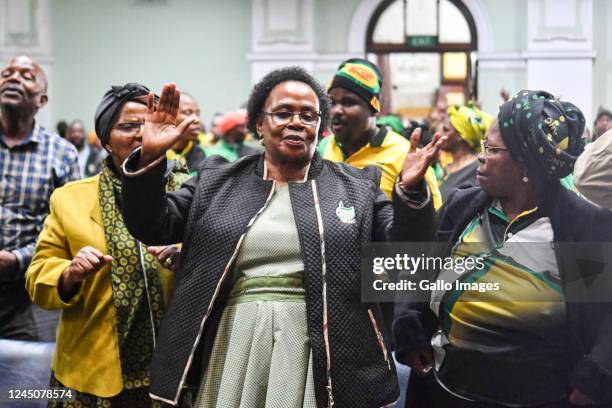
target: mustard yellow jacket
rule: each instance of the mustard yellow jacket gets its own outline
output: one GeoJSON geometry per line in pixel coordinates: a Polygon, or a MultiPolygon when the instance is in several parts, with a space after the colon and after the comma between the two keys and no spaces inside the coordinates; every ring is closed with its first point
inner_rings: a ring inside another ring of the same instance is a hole
{"type": "MultiPolygon", "coordinates": [[[[108,254],[98,196],[99,188],[99,175],[85,179],[67,184],[53,193],[50,202],[50,214],[46,219],[38,241],[34,257],[26,273],[26,287],[34,303],[45,309],[52,310],[62,309],[62,313],[57,333],[57,341],[52,367],[56,378],[65,385],[82,392],[102,397],[114,396],[123,389],[116,325],[116,312],[114,307],[110,276],[110,266],[106,266],[82,283],[78,293],[67,303],[59,297],[58,284],[62,273],[80,249],[86,246],[92,246],[104,253],[108,254]]],[[[172,272],[158,266],[164,297],[167,303],[175,281],[172,272]]]]}

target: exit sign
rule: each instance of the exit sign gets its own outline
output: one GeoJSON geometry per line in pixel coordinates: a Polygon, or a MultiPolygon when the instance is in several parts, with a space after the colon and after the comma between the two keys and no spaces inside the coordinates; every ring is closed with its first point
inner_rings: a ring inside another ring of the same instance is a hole
{"type": "Polygon", "coordinates": [[[407,41],[408,45],[412,47],[433,47],[437,45],[437,36],[408,36],[407,41]]]}

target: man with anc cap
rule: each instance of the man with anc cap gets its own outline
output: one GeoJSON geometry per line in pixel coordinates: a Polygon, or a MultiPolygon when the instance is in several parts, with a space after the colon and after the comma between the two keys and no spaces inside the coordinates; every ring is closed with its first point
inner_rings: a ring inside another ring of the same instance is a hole
{"type": "MultiPolygon", "coordinates": [[[[382,85],[381,73],[373,63],[363,59],[356,58],[344,61],[339,67],[328,88],[328,93],[332,102],[332,122],[331,129],[333,134],[321,141],[318,147],[323,158],[338,162],[344,162],[360,169],[372,164],[380,168],[382,172],[380,188],[390,199],[394,187],[410,147],[410,142],[400,135],[384,126],[378,127],[376,122],[381,110],[380,93],[382,85]]],[[[433,170],[429,168],[425,177],[435,208],[438,209],[443,204],[433,170]]]]}

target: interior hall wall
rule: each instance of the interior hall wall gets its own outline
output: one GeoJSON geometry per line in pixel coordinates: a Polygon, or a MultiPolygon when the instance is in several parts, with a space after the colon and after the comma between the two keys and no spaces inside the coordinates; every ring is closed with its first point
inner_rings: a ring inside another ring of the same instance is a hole
{"type": "Polygon", "coordinates": [[[250,29],[250,0],[174,0],[156,1],[128,0],[51,0],[51,16],[53,77],[50,85],[53,102],[52,121],[79,119],[85,120],[88,129],[92,129],[94,112],[103,95],[111,86],[137,81],[159,92],[164,83],[174,81],[180,89],[188,92],[198,98],[202,111],[202,118],[208,127],[213,113],[237,108],[248,98],[250,69],[245,57],[248,50],[250,29]]]}

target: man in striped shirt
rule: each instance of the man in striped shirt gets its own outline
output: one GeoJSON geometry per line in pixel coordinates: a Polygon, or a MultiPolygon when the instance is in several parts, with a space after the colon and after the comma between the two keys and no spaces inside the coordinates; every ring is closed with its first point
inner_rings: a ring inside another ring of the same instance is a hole
{"type": "Polygon", "coordinates": [[[32,257],[38,235],[49,210],[49,199],[53,190],[69,181],[79,179],[79,172],[76,149],[68,142],[36,124],[34,116],[48,101],[46,76],[39,65],[29,57],[21,56],[10,59],[0,74],[0,338],[8,338],[37,340],[39,335],[31,303],[25,290],[24,275],[32,257]]]}

